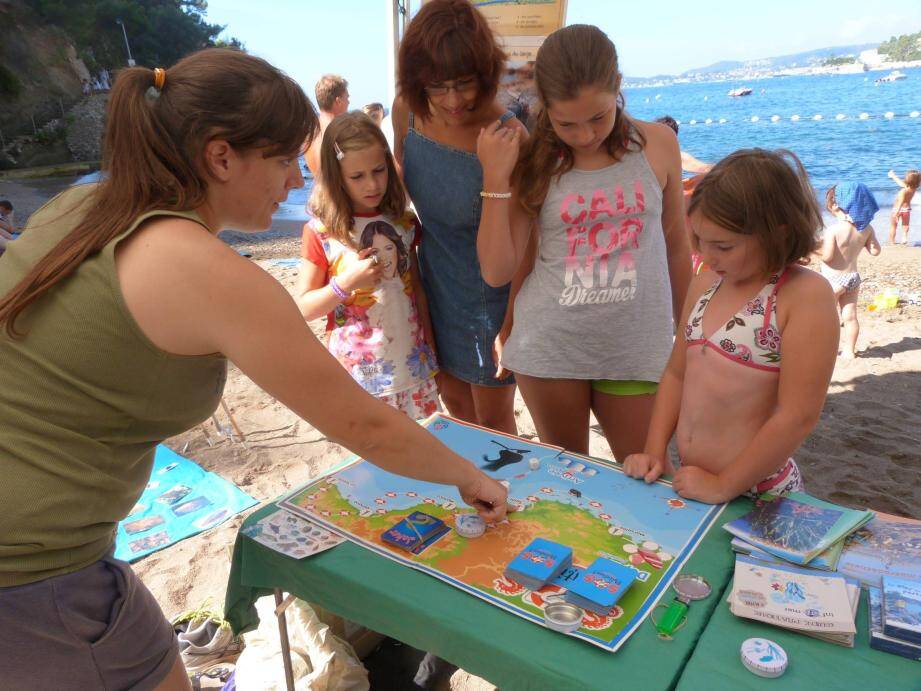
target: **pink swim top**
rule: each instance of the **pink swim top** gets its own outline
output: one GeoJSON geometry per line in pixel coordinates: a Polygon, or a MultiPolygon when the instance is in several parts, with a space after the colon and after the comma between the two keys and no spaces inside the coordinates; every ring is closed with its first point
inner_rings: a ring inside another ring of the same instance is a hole
{"type": "Polygon", "coordinates": [[[709,337],[704,336],[702,323],[707,305],[721,284],[722,278],[701,295],[694,308],[685,329],[685,335],[688,346],[700,345],[704,348],[709,348],[726,357],[743,365],[766,371],[779,372],[781,359],[781,334],[776,322],[776,298],[778,290],[787,277],[788,269],[781,274],[774,275],[758,294],[709,337]]]}

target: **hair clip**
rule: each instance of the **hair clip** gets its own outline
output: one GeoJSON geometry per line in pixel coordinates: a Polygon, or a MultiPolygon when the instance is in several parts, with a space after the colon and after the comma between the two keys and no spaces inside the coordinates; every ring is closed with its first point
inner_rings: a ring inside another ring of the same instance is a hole
{"type": "Polygon", "coordinates": [[[334,140],[333,144],[336,155],[337,160],[341,161],[344,157],[344,153],[336,142],[334,140]]]}

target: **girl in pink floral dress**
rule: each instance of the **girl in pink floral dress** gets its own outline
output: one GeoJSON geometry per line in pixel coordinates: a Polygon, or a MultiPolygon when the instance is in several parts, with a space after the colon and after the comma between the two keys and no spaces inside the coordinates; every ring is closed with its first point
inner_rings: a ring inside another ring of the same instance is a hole
{"type": "Polygon", "coordinates": [[[414,215],[406,210],[406,199],[384,136],[367,115],[357,112],[338,116],[326,130],[321,149],[321,173],[311,205],[315,218],[304,227],[302,243],[302,261],[296,299],[305,318],[310,320],[327,314],[328,349],[365,390],[418,420],[440,410],[435,379],[437,367],[431,347],[430,322],[418,272],[416,249],[421,229],[414,215]]]}
{"type": "Polygon", "coordinates": [[[781,493],[803,489],[802,475],[792,456],[819,419],[836,358],[839,327],[834,293],[822,276],[798,264],[813,252],[823,220],[807,176],[798,159],[791,152],[754,149],[735,152],[715,166],[695,190],[688,209],[694,244],[711,269],[692,279],[684,311],[683,323],[658,390],[644,452],[626,457],[625,473],[651,482],[664,473],[673,474],[673,487],[681,496],[709,503],[726,502],[742,494],[781,493]],[[674,470],[666,448],[675,433],[681,468],[674,470]]]}

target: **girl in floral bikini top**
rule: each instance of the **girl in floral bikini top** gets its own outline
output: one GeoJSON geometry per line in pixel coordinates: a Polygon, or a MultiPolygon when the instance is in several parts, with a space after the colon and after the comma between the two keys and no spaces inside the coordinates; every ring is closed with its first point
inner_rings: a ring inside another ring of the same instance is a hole
{"type": "Polygon", "coordinates": [[[827,282],[818,274],[798,264],[812,253],[823,220],[808,178],[798,159],[790,151],[740,150],[717,164],[696,189],[688,209],[694,242],[710,270],[692,279],[684,312],[684,338],[676,338],[670,359],[661,379],[644,451],[625,460],[625,474],[651,482],[664,473],[673,475],[673,488],[684,497],[710,503],[726,502],[742,494],[779,493],[803,489],[801,474],[791,456],[818,422],[836,358],[839,326],[834,296],[827,282]],[[674,470],[666,448],[675,433],[681,468],[674,470]]]}
{"type": "Polygon", "coordinates": [[[702,324],[707,306],[722,283],[721,277],[698,298],[690,319],[685,326],[685,336],[688,347],[699,345],[708,348],[740,364],[767,371],[779,372],[781,359],[781,337],[776,318],[776,300],[778,291],[789,275],[789,268],[778,275],[773,275],[756,296],[707,338],[704,334],[702,324]]]}

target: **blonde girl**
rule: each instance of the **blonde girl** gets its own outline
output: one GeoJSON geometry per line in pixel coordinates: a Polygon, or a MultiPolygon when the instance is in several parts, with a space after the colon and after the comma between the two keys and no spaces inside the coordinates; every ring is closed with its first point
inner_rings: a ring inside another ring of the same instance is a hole
{"type": "Polygon", "coordinates": [[[328,349],[365,390],[417,420],[441,409],[434,377],[438,370],[432,350],[427,306],[421,286],[415,252],[421,230],[415,216],[406,209],[406,198],[384,135],[368,116],[358,111],[339,116],[327,128],[321,148],[320,184],[311,206],[316,217],[304,227],[301,270],[296,299],[306,320],[327,315],[328,349]]]}

